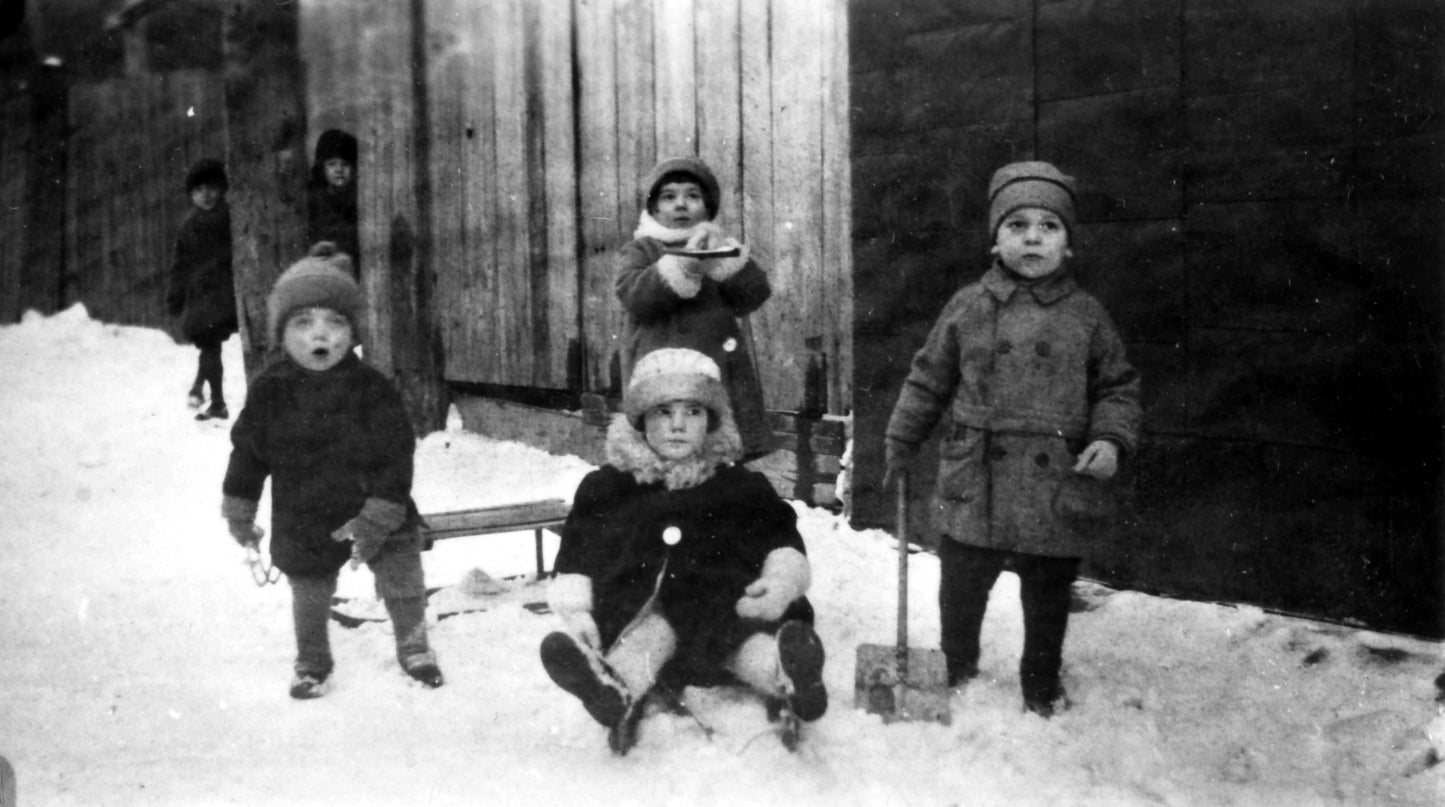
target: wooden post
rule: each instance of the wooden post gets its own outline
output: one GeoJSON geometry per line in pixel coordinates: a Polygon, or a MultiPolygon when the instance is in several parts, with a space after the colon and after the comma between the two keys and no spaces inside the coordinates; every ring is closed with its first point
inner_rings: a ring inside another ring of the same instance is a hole
{"type": "Polygon", "coordinates": [[[227,5],[224,28],[227,164],[230,186],[228,196],[232,214],[233,257],[240,328],[247,378],[259,371],[268,345],[265,300],[279,272],[306,253],[305,186],[307,169],[303,87],[298,45],[297,4],[262,0],[238,0],[227,5]]]}

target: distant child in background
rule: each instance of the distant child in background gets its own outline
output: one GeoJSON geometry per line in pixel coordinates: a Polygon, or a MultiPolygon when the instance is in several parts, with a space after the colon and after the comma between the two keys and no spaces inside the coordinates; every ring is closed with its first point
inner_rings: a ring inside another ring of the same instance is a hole
{"type": "Polygon", "coordinates": [[[360,258],[357,192],[357,172],[358,140],[352,135],[339,129],[328,129],[321,134],[317,141],[308,189],[308,243],[331,242],[343,253],[351,258],[354,277],[359,280],[360,258]]]}
{"type": "Polygon", "coordinates": [[[199,349],[198,370],[187,397],[188,407],[199,410],[206,404],[205,389],[209,385],[210,405],[195,416],[199,420],[229,418],[223,390],[222,343],[239,329],[234,286],[230,213],[226,198],[228,182],[224,166],[218,159],[201,159],[190,168],[186,176],[185,187],[193,208],[178,232],[166,299],[167,312],[173,317],[179,316],[181,334],[199,349]]]}
{"type": "Polygon", "coordinates": [[[324,241],[279,277],[268,299],[268,337],[284,349],[250,384],[246,403],[231,433],[233,448],[224,480],[222,513],[234,538],[244,546],[256,544],[263,533],[254,523],[265,480],[271,476],[272,518],[271,557],[291,584],[297,653],[290,695],[300,700],[322,696],[334,665],[328,637],[328,615],[342,565],[368,563],[393,625],[397,656],[404,671],[429,689],[443,685],[443,678],[428,642],[425,619],[426,592],[421,561],[420,517],[411,495],[415,441],[401,398],[388,378],[359,359],[351,350],[361,323],[362,298],[348,258],[324,241]]]}
{"type": "Polygon", "coordinates": [[[766,273],[749,255],[748,248],[726,234],[714,220],[718,216],[720,192],[718,182],[706,164],[695,157],[661,161],[644,180],[645,206],[632,240],[617,252],[615,290],[627,314],[623,352],[624,388],[636,359],[655,349],[665,347],[689,348],[707,355],[720,367],[743,444],[743,461],[753,460],[775,448],[764,406],[763,391],[738,320],[758,309],[772,294],[766,273]],[[737,257],[701,258],[667,254],[668,249],[710,250],[727,247],[739,248],[737,257]]]}
{"type": "Polygon", "coordinates": [[[1120,457],[1136,448],[1141,415],[1139,375],[1126,359],[1124,346],[1102,304],[1077,286],[1066,266],[1077,224],[1074,180],[1044,161],[1006,164],[995,173],[988,188],[993,265],[978,282],[966,286],[949,301],[912,365],[886,430],[887,485],[906,471],[945,410],[952,424],[943,440],[933,507],[934,523],[939,530],[941,642],[952,686],[978,675],[980,629],[991,588],[1003,568],[1012,569],[1020,578],[1025,634],[1020,671],[1024,707],[1046,717],[1068,704],[1060,676],[1072,585],[1081,559],[1111,511],[1107,482],[1116,472],[1120,457]]]}
{"type": "Polygon", "coordinates": [[[640,357],[624,396],[624,414],[616,415],[607,433],[607,464],[583,478],[563,531],[548,601],[568,629],[545,637],[540,653],[547,673],[559,686],[578,697],[594,719],[610,729],[609,746],[620,756],[633,746],[645,699],[664,676],[673,698],[681,685],[737,680],[763,694],[770,719],[781,720],[784,743],[796,742],[798,720],[815,721],[828,707],[822,678],[824,650],[812,627],[813,611],[805,596],[812,574],[793,509],[778,496],[765,476],[736,464],[742,448],[717,365],[705,355],[690,349],[664,348],[640,357]]]}

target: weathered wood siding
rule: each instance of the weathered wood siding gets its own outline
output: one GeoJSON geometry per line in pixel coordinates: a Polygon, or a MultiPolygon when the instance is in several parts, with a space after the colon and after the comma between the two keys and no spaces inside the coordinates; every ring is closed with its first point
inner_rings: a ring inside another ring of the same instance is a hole
{"type": "Polygon", "coordinates": [[[188,167],[203,156],[225,160],[224,95],[219,76],[194,70],[77,85],[69,90],[70,131],[65,172],[68,227],[54,230],[65,232],[66,302],[83,301],[93,317],[105,321],[167,328],[171,324],[164,308],[164,295],[178,227],[192,208],[183,188],[188,167]]]}
{"type": "MultiPolygon", "coordinates": [[[[724,187],[720,221],[743,238],[770,273],[776,295],[751,322],[770,407],[802,409],[808,361],[827,368],[826,407],[838,413],[849,408],[851,262],[846,235],[849,229],[846,22],[841,0],[799,3],[762,0],[619,0],[424,0],[386,4],[318,0],[302,7],[302,47],[306,66],[310,143],[327,125],[349,129],[362,138],[361,184],[364,208],[374,188],[416,181],[368,160],[414,137],[400,116],[376,126],[382,86],[402,91],[395,79],[377,73],[378,55],[409,36],[420,35],[413,98],[423,98],[426,199],[421,199],[445,378],[452,382],[574,391],[617,392],[622,314],[613,290],[612,253],[631,236],[641,208],[640,179],[659,158],[694,153],[710,163],[724,187]]],[[[363,209],[363,266],[387,239],[370,230],[391,226],[363,209]]]]}
{"type": "MultiPolygon", "coordinates": [[[[1441,329],[1445,103],[1442,6],[1433,0],[1314,0],[1308,3],[1240,3],[1229,0],[1026,0],[915,4],[857,0],[851,4],[858,335],[856,448],[859,522],[887,524],[890,498],[880,490],[883,428],[913,354],[947,298],[988,266],[985,187],[992,170],[1013,159],[1049,159],[1079,177],[1085,191],[1075,265],[1082,282],[1109,307],[1144,378],[1146,441],[1131,465],[1136,496],[1121,530],[1090,555],[1089,573],[1120,584],[1207,598],[1230,599],[1384,627],[1445,634],[1441,581],[1441,329]]],[[[924,461],[918,492],[927,495],[937,463],[924,461]]]]}

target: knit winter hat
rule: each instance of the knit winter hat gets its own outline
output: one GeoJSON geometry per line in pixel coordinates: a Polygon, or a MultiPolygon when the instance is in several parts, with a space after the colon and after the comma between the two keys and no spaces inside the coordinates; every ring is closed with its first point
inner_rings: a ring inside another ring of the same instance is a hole
{"type": "Polygon", "coordinates": [[[328,129],[322,133],[318,139],[315,149],[315,164],[323,164],[327,159],[338,158],[344,159],[354,165],[357,163],[358,149],[358,142],[355,136],[342,130],[336,129],[328,129]]]}
{"type": "Polygon", "coordinates": [[[684,174],[695,180],[701,187],[707,212],[710,219],[716,218],[719,208],[720,189],[716,178],[703,160],[691,157],[664,160],[654,167],[647,177],[643,189],[645,196],[645,210],[650,213],[655,212],[657,197],[665,180],[671,174],[684,174]]]}
{"type": "Polygon", "coordinates": [[[643,416],[652,407],[672,401],[683,400],[697,401],[712,411],[715,417],[709,420],[711,427],[730,414],[727,389],[722,385],[720,369],[713,360],[700,352],[683,348],[661,348],[645,354],[635,365],[623,401],[624,413],[631,424],[639,431],[643,430],[643,416]]]}
{"type": "Polygon", "coordinates": [[[332,309],[347,317],[359,342],[362,323],[363,303],[361,288],[353,278],[351,258],[338,250],[333,242],[319,242],[312,247],[307,256],[290,266],[277,280],[268,298],[268,332],[274,346],[281,343],[282,330],[291,313],[300,308],[323,307],[332,309]]]}
{"type": "Polygon", "coordinates": [[[207,184],[216,186],[223,190],[228,190],[228,179],[223,163],[219,160],[211,158],[203,158],[194,163],[187,172],[185,179],[185,189],[188,194],[200,185],[207,184]]]}
{"type": "Polygon", "coordinates": [[[1050,210],[1060,217],[1072,236],[1077,220],[1074,178],[1063,174],[1051,163],[1039,161],[1027,161],[1005,165],[994,173],[989,185],[989,208],[990,235],[995,237],[1002,220],[1010,213],[1022,207],[1036,207],[1050,210]]]}

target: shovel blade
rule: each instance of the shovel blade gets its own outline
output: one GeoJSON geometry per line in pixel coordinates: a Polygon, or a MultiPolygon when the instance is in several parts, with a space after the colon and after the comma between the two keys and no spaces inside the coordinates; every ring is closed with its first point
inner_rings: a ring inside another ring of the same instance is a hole
{"type": "Polygon", "coordinates": [[[906,658],[901,659],[898,646],[866,644],[858,647],[855,668],[855,707],[883,717],[885,722],[904,721],[920,721],[937,722],[947,725],[951,723],[950,698],[945,657],[940,650],[907,647],[906,658]]]}

